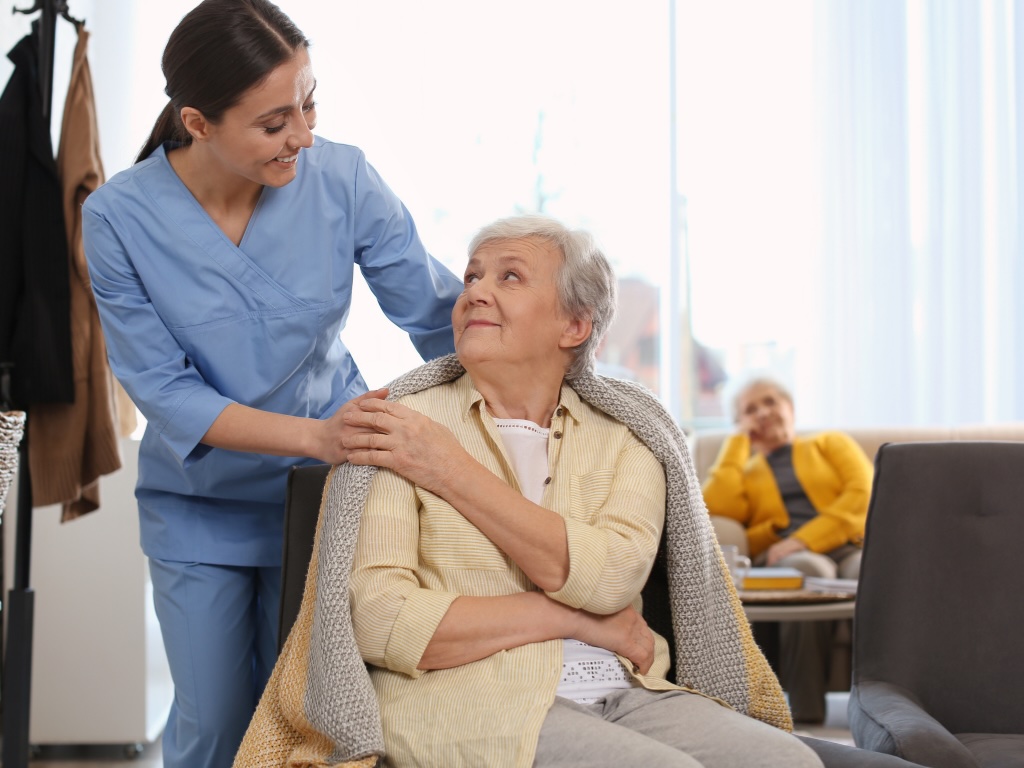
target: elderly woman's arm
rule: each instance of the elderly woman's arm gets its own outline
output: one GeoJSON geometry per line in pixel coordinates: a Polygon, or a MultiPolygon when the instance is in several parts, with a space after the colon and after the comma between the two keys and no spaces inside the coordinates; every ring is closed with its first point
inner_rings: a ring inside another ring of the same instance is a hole
{"type": "Polygon", "coordinates": [[[606,498],[598,510],[566,519],[557,513],[532,503],[468,454],[447,429],[422,414],[399,403],[369,399],[361,402],[362,419],[357,411],[347,414],[355,423],[378,431],[353,435],[349,462],[386,467],[446,500],[522,569],[531,581],[559,602],[596,613],[612,614],[628,606],[643,587],[653,562],[664,521],[665,486],[662,466],[646,447],[623,428],[623,441],[616,465],[609,468],[612,477],[606,498]]]}
{"type": "MultiPolygon", "coordinates": [[[[453,667],[481,659],[505,649],[570,636],[623,655],[645,673],[653,662],[654,640],[642,618],[630,606],[607,617],[570,608],[538,592],[522,592],[493,596],[470,596],[423,585],[416,574],[422,557],[417,494],[411,482],[384,470],[373,479],[360,530],[351,579],[352,615],[357,642],[364,660],[374,665],[415,676],[426,670],[453,667]]],[[[424,555],[432,560],[436,552],[424,555]]]]}
{"type": "Polygon", "coordinates": [[[814,552],[827,552],[851,541],[857,541],[863,537],[872,488],[873,468],[870,461],[853,438],[844,433],[832,431],[820,434],[813,439],[814,456],[827,466],[826,472],[811,473],[807,476],[798,475],[819,514],[795,531],[791,537],[799,540],[814,552]],[[838,484],[838,493],[832,490],[838,484]]]}
{"type": "Polygon", "coordinates": [[[352,435],[345,443],[351,463],[377,466],[390,469],[446,500],[498,546],[543,590],[557,590],[565,583],[570,566],[564,522],[558,514],[532,503],[484,467],[462,447],[448,429],[426,416],[399,403],[369,399],[360,402],[361,411],[347,411],[344,418],[354,426],[375,430],[352,435]]]}
{"type": "Polygon", "coordinates": [[[418,665],[421,670],[450,668],[475,661],[501,651],[531,643],[571,637],[619,654],[633,662],[642,674],[648,672],[654,660],[654,638],[646,623],[637,611],[629,607],[610,615],[599,615],[568,607],[537,591],[498,597],[460,597],[453,602],[438,626],[418,665]]]}
{"type": "Polygon", "coordinates": [[[749,522],[750,507],[744,482],[744,468],[752,454],[750,438],[746,433],[738,433],[726,438],[702,488],[705,503],[710,514],[731,518],[745,525],[749,522]]]}

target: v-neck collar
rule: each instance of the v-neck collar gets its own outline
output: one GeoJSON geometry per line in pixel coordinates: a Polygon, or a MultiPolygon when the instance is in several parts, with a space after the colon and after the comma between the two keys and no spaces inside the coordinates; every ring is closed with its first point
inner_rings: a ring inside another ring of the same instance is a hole
{"type": "Polygon", "coordinates": [[[200,248],[206,253],[230,276],[253,292],[271,307],[304,306],[304,302],[283,287],[246,254],[245,249],[258,225],[260,215],[270,196],[266,187],[262,190],[239,244],[235,244],[207,212],[173,169],[166,154],[167,147],[173,144],[166,144],[156,149],[152,156],[160,165],[160,173],[156,178],[156,183],[143,185],[147,192],[163,210],[177,214],[173,218],[177,226],[200,248]]]}

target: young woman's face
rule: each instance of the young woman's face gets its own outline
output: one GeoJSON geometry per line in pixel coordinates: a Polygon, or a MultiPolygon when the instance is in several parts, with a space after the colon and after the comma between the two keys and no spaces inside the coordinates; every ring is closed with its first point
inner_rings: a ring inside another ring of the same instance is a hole
{"type": "Polygon", "coordinates": [[[226,170],[260,184],[275,187],[284,186],[295,178],[297,161],[301,149],[312,146],[316,115],[313,95],[316,84],[307,50],[301,46],[293,57],[273,70],[265,80],[245,93],[237,104],[225,112],[220,123],[209,125],[206,144],[226,170]]]}

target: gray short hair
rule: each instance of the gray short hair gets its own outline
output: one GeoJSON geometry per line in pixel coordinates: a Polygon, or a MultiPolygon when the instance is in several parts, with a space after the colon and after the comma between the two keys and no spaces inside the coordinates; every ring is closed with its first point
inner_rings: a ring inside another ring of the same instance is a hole
{"type": "Polygon", "coordinates": [[[485,244],[493,241],[523,239],[531,237],[544,239],[556,245],[564,257],[556,275],[556,284],[562,309],[573,318],[590,320],[592,328],[589,338],[573,350],[574,358],[567,372],[567,378],[571,379],[593,370],[597,350],[614,317],[616,306],[616,280],[612,268],[591,234],[583,230],[572,230],[553,218],[538,214],[524,214],[498,220],[482,228],[471,241],[468,250],[470,258],[485,244]]]}
{"type": "Polygon", "coordinates": [[[766,376],[760,376],[749,380],[742,386],[737,391],[733,398],[732,405],[734,423],[738,423],[740,418],[740,402],[744,395],[752,389],[759,386],[765,386],[773,389],[792,406],[794,401],[792,396],[789,390],[777,380],[766,376]]]}

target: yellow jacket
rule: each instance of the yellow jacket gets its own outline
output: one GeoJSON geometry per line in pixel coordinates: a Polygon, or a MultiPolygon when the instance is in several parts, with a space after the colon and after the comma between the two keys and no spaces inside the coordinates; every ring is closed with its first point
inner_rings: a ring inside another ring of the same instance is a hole
{"type": "MultiPolygon", "coordinates": [[[[863,537],[870,497],[873,472],[872,465],[856,442],[844,433],[832,431],[794,439],[792,450],[794,472],[818,515],[792,534],[814,552],[824,553],[848,543],[860,543],[863,537]]],[[[790,521],[772,471],[762,454],[751,455],[750,439],[741,433],[726,440],[703,488],[703,494],[709,513],[734,519],[746,527],[750,554],[753,558],[781,539],[778,533],[788,527],[790,521]]]]}

